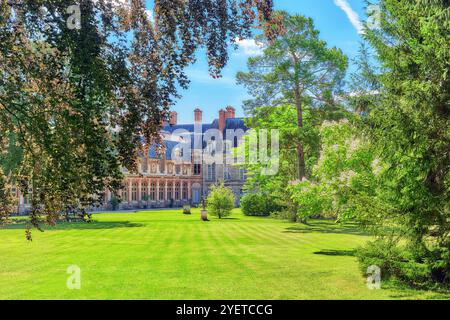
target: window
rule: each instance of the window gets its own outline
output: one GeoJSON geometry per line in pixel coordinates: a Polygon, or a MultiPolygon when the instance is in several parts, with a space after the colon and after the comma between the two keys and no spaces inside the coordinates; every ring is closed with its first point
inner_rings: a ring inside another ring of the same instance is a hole
{"type": "Polygon", "coordinates": [[[182,199],[185,200],[189,199],[188,198],[188,185],[185,181],[183,184],[183,186],[182,199]]]}
{"type": "Polygon", "coordinates": [[[230,170],[230,167],[226,165],[224,167],[224,179],[227,180],[231,180],[232,178],[230,170]]]}
{"type": "Polygon", "coordinates": [[[164,200],[164,191],[165,185],[164,183],[160,183],[159,188],[159,200],[162,201],[164,200]]]}
{"type": "Polygon", "coordinates": [[[155,199],[156,201],[156,183],[151,183],[150,196],[150,200],[154,201],[155,199]]]}
{"type": "Polygon", "coordinates": [[[180,173],[180,165],[176,165],[175,168],[176,174],[179,175],[180,173]]]}
{"type": "Polygon", "coordinates": [[[26,205],[32,204],[31,203],[31,195],[29,194],[27,194],[23,196],[25,206],[26,205]]]}
{"type": "Polygon", "coordinates": [[[123,189],[121,193],[121,197],[124,202],[128,202],[128,193],[127,189],[123,189]]]}
{"type": "Polygon", "coordinates": [[[159,161],[160,169],[160,173],[163,173],[161,174],[165,173],[165,161],[166,160],[162,159],[159,161]]]}
{"type": "Polygon", "coordinates": [[[142,182],[141,191],[141,198],[143,201],[147,201],[148,199],[148,185],[147,181],[143,181],[145,182],[142,182]]]}
{"type": "Polygon", "coordinates": [[[245,180],[245,170],[242,168],[240,168],[239,171],[239,176],[240,180],[245,180]]]}
{"type": "Polygon", "coordinates": [[[31,186],[29,189],[28,187],[28,193],[23,195],[24,200],[24,204],[26,205],[30,205],[32,200],[32,196],[33,190],[31,186]]]}
{"type": "Polygon", "coordinates": [[[172,193],[173,189],[173,185],[170,181],[168,184],[167,197],[168,200],[172,200],[173,199],[173,195],[172,193]]]}
{"type": "Polygon", "coordinates": [[[148,171],[148,162],[146,158],[142,158],[141,167],[142,173],[147,173],[148,171]]]}
{"type": "Polygon", "coordinates": [[[179,200],[180,198],[180,183],[177,182],[175,185],[175,200],[179,200]]]}
{"type": "Polygon", "coordinates": [[[215,181],[216,179],[216,165],[214,164],[210,164],[212,165],[208,165],[208,168],[207,177],[209,181],[215,181]]]}
{"type": "Polygon", "coordinates": [[[194,164],[194,175],[200,175],[201,173],[201,164],[194,164]]]}
{"type": "Polygon", "coordinates": [[[132,198],[131,200],[133,201],[137,201],[137,196],[138,186],[137,182],[133,182],[132,187],[132,198]]]}

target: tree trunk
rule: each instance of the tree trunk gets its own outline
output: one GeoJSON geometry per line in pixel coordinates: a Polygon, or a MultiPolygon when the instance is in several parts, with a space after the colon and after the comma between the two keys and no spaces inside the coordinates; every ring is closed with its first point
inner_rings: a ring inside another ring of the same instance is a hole
{"type": "MultiPolygon", "coordinates": [[[[304,151],[302,142],[298,142],[297,148],[298,166],[298,178],[300,181],[304,178],[306,174],[305,165],[304,151]]],[[[302,128],[303,126],[302,103],[302,100],[300,90],[298,86],[296,86],[295,93],[295,101],[297,112],[297,124],[299,128],[302,128]]]]}

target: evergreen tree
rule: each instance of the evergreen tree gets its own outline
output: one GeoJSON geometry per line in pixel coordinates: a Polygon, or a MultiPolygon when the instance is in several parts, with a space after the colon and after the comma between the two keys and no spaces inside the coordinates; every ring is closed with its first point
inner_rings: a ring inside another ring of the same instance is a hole
{"type": "Polygon", "coordinates": [[[375,50],[380,62],[382,88],[380,94],[380,103],[367,116],[368,135],[376,146],[382,161],[389,166],[383,173],[378,199],[384,203],[383,210],[376,210],[377,201],[367,201],[361,207],[361,213],[366,212],[366,216],[371,216],[379,238],[377,242],[373,243],[363,252],[362,259],[368,264],[375,260],[385,264],[388,271],[414,284],[421,284],[430,280],[446,283],[450,282],[450,94],[450,11],[449,2],[444,0],[422,1],[381,0],[380,4],[381,12],[381,30],[367,30],[366,37],[375,50]],[[398,227],[393,236],[386,236],[386,227],[398,227]]]}
{"type": "MultiPolygon", "coordinates": [[[[326,42],[319,38],[319,32],[315,27],[312,19],[299,15],[291,15],[286,12],[278,12],[277,15],[281,17],[284,30],[275,40],[269,43],[265,35],[258,36],[257,41],[266,44],[263,55],[248,59],[248,65],[249,73],[239,72],[237,76],[238,82],[245,85],[249,93],[254,99],[245,102],[246,111],[250,113],[259,107],[287,104],[293,104],[297,110],[296,118],[300,136],[304,122],[303,112],[306,105],[324,106],[334,105],[334,97],[339,91],[347,66],[347,57],[338,48],[328,48],[326,42]]],[[[306,175],[304,147],[304,141],[297,139],[296,144],[297,164],[297,176],[301,181],[306,175]]]]}

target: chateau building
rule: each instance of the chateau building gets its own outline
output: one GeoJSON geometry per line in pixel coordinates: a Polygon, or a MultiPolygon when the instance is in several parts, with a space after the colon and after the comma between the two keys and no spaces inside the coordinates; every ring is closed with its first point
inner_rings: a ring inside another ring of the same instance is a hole
{"type": "MultiPolygon", "coordinates": [[[[179,207],[185,204],[199,205],[203,196],[207,196],[211,185],[222,182],[234,192],[236,199],[236,206],[239,205],[245,174],[241,167],[230,161],[232,148],[237,147],[247,129],[242,118],[236,118],[234,107],[228,107],[219,111],[218,118],[208,124],[202,124],[202,111],[198,109],[194,110],[194,124],[177,124],[177,112],[171,112],[169,123],[162,124],[161,135],[164,146],[162,154],[156,152],[154,147],[148,148],[147,153],[138,160],[138,174],[132,174],[124,170],[125,178],[120,195],[121,201],[119,206],[121,210],[144,208],[160,208],[179,207]],[[207,159],[204,154],[214,154],[213,159],[207,159]]],[[[18,211],[27,212],[30,208],[29,198],[19,194],[19,200],[18,211]]],[[[111,200],[113,196],[110,192],[105,191],[104,210],[112,209],[111,200]]],[[[19,193],[18,189],[12,191],[19,193]]]]}
{"type": "MultiPolygon", "coordinates": [[[[243,168],[233,163],[227,163],[227,155],[230,159],[231,149],[237,147],[240,140],[247,130],[242,118],[236,118],[234,108],[230,106],[219,111],[219,117],[209,124],[202,124],[202,111],[198,109],[194,110],[194,124],[177,124],[177,112],[171,112],[169,123],[163,124],[161,134],[164,144],[164,153],[158,155],[152,147],[145,156],[139,159],[139,174],[133,174],[125,173],[124,187],[121,192],[121,209],[144,208],[156,208],[179,207],[185,204],[198,205],[203,196],[207,196],[211,185],[221,182],[234,191],[237,207],[241,196],[245,175],[243,168]],[[219,136],[223,141],[223,145],[218,149],[221,154],[215,157],[221,157],[223,161],[207,162],[204,158],[205,150],[215,144],[207,143],[205,135],[212,136],[210,142],[216,142],[215,138],[219,136]],[[183,146],[190,148],[188,157],[179,154],[184,151],[183,146]],[[232,141],[227,141],[228,137],[232,137],[232,141]],[[174,155],[179,155],[175,160],[174,155]]],[[[108,191],[105,198],[105,209],[110,209],[111,195],[108,191]]]]}

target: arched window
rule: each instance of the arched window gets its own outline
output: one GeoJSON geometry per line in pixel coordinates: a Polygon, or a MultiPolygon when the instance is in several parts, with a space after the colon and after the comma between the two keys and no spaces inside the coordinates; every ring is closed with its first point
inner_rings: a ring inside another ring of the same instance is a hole
{"type": "Polygon", "coordinates": [[[141,159],[141,167],[142,173],[147,173],[148,171],[148,162],[147,158],[143,157],[141,159]]]}
{"type": "Polygon", "coordinates": [[[147,201],[148,199],[148,183],[145,179],[142,183],[141,188],[141,198],[143,201],[147,201]]]}
{"type": "Polygon", "coordinates": [[[207,180],[211,181],[215,181],[216,179],[216,167],[215,163],[208,165],[207,170],[207,180]]]}
{"type": "Polygon", "coordinates": [[[173,199],[173,193],[172,195],[173,186],[172,182],[169,182],[167,188],[167,199],[169,200],[173,199]]]}
{"type": "Polygon", "coordinates": [[[152,184],[151,182],[150,198],[152,201],[156,200],[156,184],[154,181],[152,184]]]}
{"type": "Polygon", "coordinates": [[[159,200],[162,201],[164,200],[164,194],[165,184],[164,182],[160,182],[159,187],[159,200]]]}
{"type": "Polygon", "coordinates": [[[32,187],[29,187],[27,194],[24,194],[23,196],[24,200],[24,204],[26,205],[30,205],[32,200],[32,195],[33,191],[32,187]]]}
{"type": "Polygon", "coordinates": [[[194,183],[192,186],[192,199],[193,203],[197,204],[200,203],[201,199],[201,185],[198,183],[194,183]]]}
{"type": "Polygon", "coordinates": [[[134,201],[137,201],[137,194],[138,188],[138,184],[136,181],[132,183],[132,199],[130,200],[134,201]]]}
{"type": "Polygon", "coordinates": [[[159,169],[161,174],[164,174],[165,172],[165,161],[166,160],[162,159],[160,160],[159,161],[160,169],[159,169]]]}
{"type": "Polygon", "coordinates": [[[181,199],[186,200],[188,199],[188,185],[185,181],[183,184],[183,189],[182,196],[183,198],[181,199]]]}
{"type": "Polygon", "coordinates": [[[180,198],[180,184],[178,181],[175,185],[175,200],[179,200],[180,198]]]}
{"type": "Polygon", "coordinates": [[[129,201],[128,196],[128,184],[124,186],[124,189],[122,189],[121,194],[122,201],[127,202],[129,201]]]}

